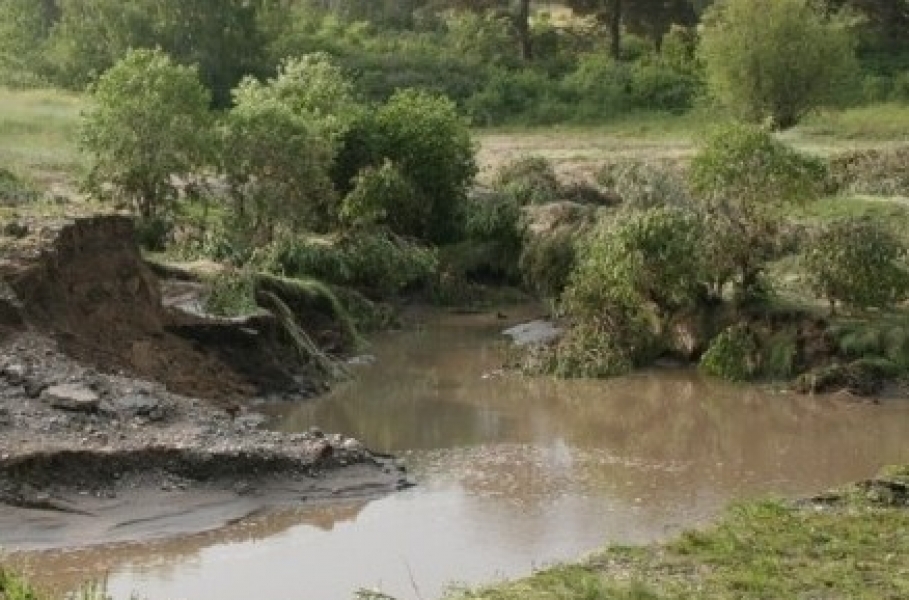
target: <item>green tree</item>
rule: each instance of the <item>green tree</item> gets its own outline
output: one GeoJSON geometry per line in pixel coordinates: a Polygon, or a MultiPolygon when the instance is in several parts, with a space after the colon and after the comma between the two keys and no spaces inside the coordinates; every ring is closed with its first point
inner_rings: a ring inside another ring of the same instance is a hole
{"type": "Polygon", "coordinates": [[[456,106],[449,99],[418,90],[408,89],[396,93],[389,101],[374,111],[364,112],[343,137],[341,149],[333,173],[336,188],[347,194],[351,189],[355,178],[364,168],[379,168],[388,160],[406,180],[414,195],[401,199],[401,205],[389,209],[385,224],[394,225],[396,233],[438,243],[449,241],[457,235],[459,228],[458,218],[469,187],[477,171],[474,145],[467,122],[458,113],[456,106]]]}
{"type": "Polygon", "coordinates": [[[81,145],[91,156],[92,163],[88,183],[89,189],[100,196],[109,196],[132,203],[143,217],[151,217],[177,197],[177,181],[191,179],[207,161],[211,138],[209,106],[210,94],[200,82],[195,68],[176,65],[161,51],[137,50],[131,52],[102,76],[92,91],[92,104],[83,117],[81,145]]]}
{"type": "Polygon", "coordinates": [[[47,75],[47,65],[44,53],[47,40],[52,26],[57,17],[57,6],[53,0],[0,0],[0,82],[9,85],[36,83],[47,75]]]}
{"type": "Polygon", "coordinates": [[[812,236],[803,258],[809,284],[812,290],[829,301],[831,312],[835,311],[837,302],[856,308],[888,308],[909,296],[909,271],[906,264],[909,251],[891,232],[873,221],[862,219],[851,219],[838,221],[818,231],[812,236]]]}
{"type": "Polygon", "coordinates": [[[277,76],[264,83],[249,77],[235,89],[233,108],[226,119],[222,155],[222,167],[229,181],[238,216],[254,235],[271,239],[277,230],[325,229],[336,221],[338,208],[329,173],[337,151],[339,140],[356,110],[349,83],[325,56],[316,55],[289,60],[283,64],[277,76]]]}
{"type": "Polygon", "coordinates": [[[838,88],[854,66],[854,42],[846,21],[834,16],[827,16],[810,0],[723,0],[713,5],[704,16],[700,54],[705,64],[709,88],[713,95],[743,117],[754,122],[770,121],[778,128],[791,128],[811,111],[835,99],[838,88]]]}

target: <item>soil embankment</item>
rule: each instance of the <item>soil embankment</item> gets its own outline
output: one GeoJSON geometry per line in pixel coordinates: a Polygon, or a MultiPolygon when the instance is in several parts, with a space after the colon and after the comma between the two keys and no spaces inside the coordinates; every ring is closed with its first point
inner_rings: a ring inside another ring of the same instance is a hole
{"type": "Polygon", "coordinates": [[[262,418],[249,409],[250,401],[263,397],[293,399],[309,396],[318,388],[294,352],[288,352],[269,314],[242,321],[210,319],[162,306],[160,282],[144,263],[133,241],[132,222],[126,217],[104,216],[38,226],[28,224],[27,234],[5,244],[0,267],[0,502],[13,507],[0,520],[0,540],[24,540],[15,534],[18,510],[43,510],[67,521],[53,527],[80,531],[78,543],[127,538],[137,522],[156,534],[202,530],[276,503],[326,500],[382,494],[405,484],[399,467],[370,453],[357,440],[315,431],[294,436],[261,429],[262,418]],[[86,523],[108,523],[92,535],[84,536],[86,523]],[[194,508],[209,507],[205,517],[194,519],[194,508]]]}

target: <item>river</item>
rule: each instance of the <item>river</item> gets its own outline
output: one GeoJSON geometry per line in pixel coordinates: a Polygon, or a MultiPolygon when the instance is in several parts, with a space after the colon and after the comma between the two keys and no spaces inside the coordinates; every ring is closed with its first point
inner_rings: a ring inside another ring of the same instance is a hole
{"type": "Polygon", "coordinates": [[[357,367],[357,377],[325,397],[299,405],[262,407],[283,430],[306,430],[314,426],[355,436],[372,448],[401,455],[418,487],[375,501],[253,515],[214,532],[141,544],[36,552],[17,555],[38,581],[66,589],[85,579],[104,577],[114,600],[135,596],[152,600],[250,600],[349,600],[357,588],[375,588],[403,599],[427,600],[439,597],[451,583],[475,584],[524,574],[552,562],[576,558],[606,543],[644,543],[665,539],[681,529],[704,524],[732,501],[772,495],[799,496],[872,475],[883,464],[909,462],[909,402],[891,399],[878,404],[840,397],[803,397],[765,387],[731,385],[705,379],[690,370],[652,370],[609,381],[556,381],[502,373],[504,323],[493,314],[427,316],[421,327],[378,335],[369,351],[378,358],[373,365],[357,367]]]}

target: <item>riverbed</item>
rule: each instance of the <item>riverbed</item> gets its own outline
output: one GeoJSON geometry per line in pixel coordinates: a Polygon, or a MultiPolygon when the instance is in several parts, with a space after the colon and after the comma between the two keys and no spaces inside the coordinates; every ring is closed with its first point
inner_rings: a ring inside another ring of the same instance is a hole
{"type": "Polygon", "coordinates": [[[368,350],[376,359],[355,367],[356,377],[322,398],[304,403],[262,406],[277,429],[305,432],[313,426],[354,436],[373,449],[402,456],[417,487],[380,499],[253,514],[209,533],[130,544],[20,552],[13,557],[40,582],[68,590],[83,580],[104,578],[114,600],[136,596],[150,600],[350,599],[357,588],[375,588],[403,599],[438,599],[449,584],[476,584],[524,574],[554,561],[572,559],[607,543],[639,544],[666,539],[681,529],[704,524],[732,501],[765,496],[799,496],[870,476],[884,464],[909,462],[909,401],[894,399],[873,403],[842,396],[804,397],[767,387],[731,385],[703,378],[690,369],[657,369],[609,381],[556,381],[545,378],[527,378],[501,371],[505,347],[500,331],[518,317],[493,313],[473,315],[423,315],[420,325],[377,336],[368,350]]]}

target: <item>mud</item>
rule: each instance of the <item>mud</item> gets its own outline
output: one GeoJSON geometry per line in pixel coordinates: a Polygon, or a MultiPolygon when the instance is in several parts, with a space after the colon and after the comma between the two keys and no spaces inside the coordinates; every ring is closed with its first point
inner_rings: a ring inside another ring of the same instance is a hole
{"type": "Polygon", "coordinates": [[[167,534],[206,530],[268,506],[374,496],[408,485],[401,468],[390,459],[375,456],[356,440],[319,431],[289,434],[265,430],[254,405],[265,400],[295,400],[309,397],[323,388],[295,353],[286,351],[267,313],[244,320],[212,319],[162,303],[162,284],[140,259],[129,218],[113,216],[28,226],[31,235],[5,247],[0,265],[0,502],[7,505],[0,520],[0,537],[6,545],[27,538],[16,528],[23,511],[53,514],[54,531],[83,531],[78,543],[117,539],[136,534],[135,522],[151,533],[167,534]]]}

